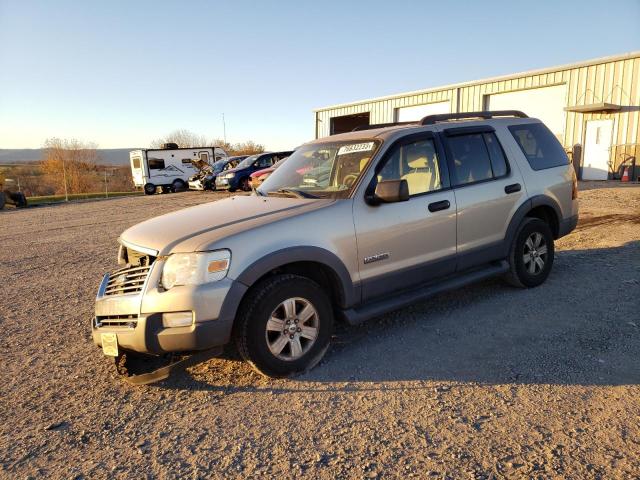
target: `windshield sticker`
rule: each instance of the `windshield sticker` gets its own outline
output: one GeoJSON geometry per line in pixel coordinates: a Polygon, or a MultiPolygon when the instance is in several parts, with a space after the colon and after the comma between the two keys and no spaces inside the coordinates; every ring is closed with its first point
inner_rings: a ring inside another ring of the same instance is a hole
{"type": "Polygon", "coordinates": [[[338,150],[337,155],[342,155],[355,153],[369,151],[373,149],[375,144],[374,142],[366,142],[368,143],[363,143],[348,145],[343,146],[338,150]]]}

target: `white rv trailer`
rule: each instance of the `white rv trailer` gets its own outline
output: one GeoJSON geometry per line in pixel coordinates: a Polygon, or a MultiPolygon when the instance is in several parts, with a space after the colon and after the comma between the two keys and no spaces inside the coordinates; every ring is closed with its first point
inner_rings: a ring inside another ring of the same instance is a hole
{"type": "Polygon", "coordinates": [[[138,187],[143,187],[145,194],[152,195],[160,187],[163,193],[182,190],[187,188],[189,178],[199,170],[194,166],[193,161],[203,161],[211,164],[221,159],[227,158],[227,154],[221,147],[204,147],[180,148],[174,143],[166,144],[160,149],[146,149],[134,150],[130,152],[130,160],[134,185],[138,187]]]}

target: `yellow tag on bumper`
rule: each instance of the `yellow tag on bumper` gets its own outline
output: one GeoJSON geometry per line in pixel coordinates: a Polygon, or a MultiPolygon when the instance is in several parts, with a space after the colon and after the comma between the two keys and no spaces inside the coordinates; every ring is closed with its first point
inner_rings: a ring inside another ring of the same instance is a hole
{"type": "Polygon", "coordinates": [[[102,333],[101,336],[102,345],[103,353],[108,356],[118,357],[118,350],[117,335],[114,333],[102,333]]]}

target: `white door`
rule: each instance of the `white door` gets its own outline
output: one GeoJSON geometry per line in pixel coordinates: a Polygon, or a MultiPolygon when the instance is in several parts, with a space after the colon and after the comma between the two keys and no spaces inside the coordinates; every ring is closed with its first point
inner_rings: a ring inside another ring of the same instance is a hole
{"type": "Polygon", "coordinates": [[[449,113],[451,112],[451,101],[445,101],[443,102],[439,102],[414,106],[397,108],[395,113],[397,122],[414,121],[420,120],[424,117],[429,115],[449,113]]]}
{"type": "Polygon", "coordinates": [[[586,129],[582,175],[583,180],[607,180],[609,171],[610,150],[612,141],[613,120],[593,120],[586,123],[586,129]]]}

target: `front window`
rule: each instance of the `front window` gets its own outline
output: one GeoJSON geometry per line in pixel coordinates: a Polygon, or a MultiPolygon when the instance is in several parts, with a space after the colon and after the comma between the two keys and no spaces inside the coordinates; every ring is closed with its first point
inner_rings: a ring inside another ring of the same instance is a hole
{"type": "Polygon", "coordinates": [[[352,141],[318,143],[306,145],[299,148],[259,187],[258,193],[262,195],[287,195],[311,198],[347,198],[356,183],[380,145],[380,140],[358,140],[352,141]]]}

